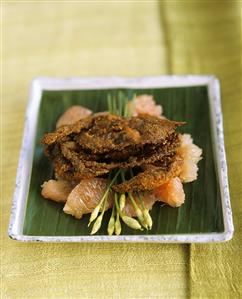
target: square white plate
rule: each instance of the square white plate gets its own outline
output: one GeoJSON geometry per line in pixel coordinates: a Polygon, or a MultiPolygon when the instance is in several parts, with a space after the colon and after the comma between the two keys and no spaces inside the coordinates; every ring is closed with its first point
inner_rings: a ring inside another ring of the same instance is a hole
{"type": "Polygon", "coordinates": [[[13,239],[21,241],[64,242],[152,242],[175,243],[212,242],[222,242],[231,239],[233,234],[233,224],[229,193],[227,174],[227,167],[225,153],[219,84],[218,80],[212,76],[200,76],[189,75],[185,76],[166,76],[135,78],[108,77],[86,78],[68,78],[64,79],[48,78],[37,78],[32,81],[28,105],[26,113],[24,133],[17,174],[16,183],[16,187],[13,199],[12,209],[9,227],[9,236],[13,239]],[[207,86],[212,124],[212,132],[214,140],[213,148],[216,158],[216,166],[218,173],[219,184],[220,188],[224,227],[224,231],[222,232],[157,235],[128,235],[112,236],[102,235],[90,236],[86,235],[80,236],[39,236],[27,235],[23,233],[24,222],[33,161],[38,115],[43,91],[54,90],[58,91],[63,90],[91,90],[95,89],[100,90],[110,88],[133,88],[137,89],[152,88],[166,88],[189,87],[191,86],[207,86]]]}

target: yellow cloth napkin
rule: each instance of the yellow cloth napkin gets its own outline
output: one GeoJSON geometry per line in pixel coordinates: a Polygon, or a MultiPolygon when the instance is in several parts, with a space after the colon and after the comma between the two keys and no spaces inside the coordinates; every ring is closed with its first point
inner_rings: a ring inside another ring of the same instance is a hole
{"type": "Polygon", "coordinates": [[[18,2],[2,1],[3,61],[3,131],[1,135],[3,150],[1,187],[1,239],[2,263],[1,298],[188,298],[239,298],[240,286],[239,282],[241,261],[241,225],[239,221],[241,214],[241,101],[240,23],[241,19],[239,2],[220,3],[147,1],[74,1],[18,2]],[[24,115],[28,94],[29,83],[32,78],[39,75],[64,77],[75,76],[121,75],[127,76],[157,75],[166,73],[212,73],[217,75],[222,83],[222,89],[226,147],[228,158],[230,185],[236,232],[233,241],[226,244],[205,245],[133,244],[36,244],[20,243],[9,240],[6,233],[8,225],[15,178],[23,127],[24,115]]]}

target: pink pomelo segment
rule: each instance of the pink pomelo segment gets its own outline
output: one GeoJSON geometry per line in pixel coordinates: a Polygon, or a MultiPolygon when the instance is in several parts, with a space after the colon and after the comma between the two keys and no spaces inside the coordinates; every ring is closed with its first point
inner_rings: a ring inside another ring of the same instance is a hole
{"type": "MultiPolygon", "coordinates": [[[[79,219],[85,214],[91,213],[98,204],[102,198],[108,186],[108,180],[101,178],[95,178],[91,179],[85,179],[80,182],[72,191],[69,195],[66,203],[63,210],[65,213],[70,214],[75,217],[79,219]]],[[[113,193],[109,192],[108,200],[105,209],[106,210],[111,207],[113,198],[113,193]]]]}
{"type": "Polygon", "coordinates": [[[63,180],[50,180],[48,181],[43,183],[41,193],[44,198],[50,199],[57,202],[66,202],[68,196],[74,187],[74,186],[71,182],[63,180]]]}
{"type": "Polygon", "coordinates": [[[160,105],[156,105],[155,100],[154,102],[153,96],[149,95],[140,95],[136,97],[133,100],[128,103],[128,109],[130,113],[132,116],[136,116],[140,114],[147,114],[155,116],[161,116],[162,112],[162,106],[160,105]]]}
{"type": "Polygon", "coordinates": [[[162,185],[154,190],[154,193],[157,198],[160,201],[164,202],[173,207],[177,207],[181,206],[184,202],[185,198],[185,194],[183,188],[183,186],[181,180],[177,177],[171,179],[166,183],[162,185]]]}
{"type": "Polygon", "coordinates": [[[56,124],[56,128],[58,128],[64,125],[69,125],[74,123],[79,120],[84,118],[92,114],[92,111],[84,107],[75,105],[76,106],[72,106],[63,113],[58,120],[56,124]]]}
{"type": "Polygon", "coordinates": [[[183,164],[180,175],[179,176],[183,183],[191,182],[197,179],[198,168],[197,164],[202,158],[202,151],[198,146],[193,143],[193,140],[189,134],[182,134],[184,135],[179,135],[179,137],[181,145],[179,149],[178,150],[178,154],[183,160],[183,164]]]}

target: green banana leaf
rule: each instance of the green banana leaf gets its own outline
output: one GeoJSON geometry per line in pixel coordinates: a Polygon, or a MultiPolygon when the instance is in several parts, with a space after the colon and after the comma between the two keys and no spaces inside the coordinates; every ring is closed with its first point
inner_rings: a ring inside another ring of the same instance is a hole
{"type": "MultiPolygon", "coordinates": [[[[89,215],[85,215],[80,221],[62,211],[64,205],[41,198],[41,184],[53,177],[53,170],[50,162],[43,153],[43,149],[40,143],[42,136],[46,133],[54,130],[57,119],[69,106],[78,104],[87,107],[95,112],[107,110],[107,97],[110,93],[114,98],[119,96],[120,91],[130,99],[135,94],[152,94],[157,103],[163,106],[165,116],[171,120],[184,121],[188,123],[178,131],[191,134],[195,142],[203,151],[203,158],[199,163],[199,170],[198,179],[191,183],[184,184],[186,199],[184,204],[178,208],[173,208],[156,203],[151,212],[153,220],[153,228],[149,231],[138,231],[130,229],[123,223],[122,228],[122,234],[126,235],[149,234],[174,234],[220,232],[224,230],[220,191],[216,166],[216,157],[212,148],[213,138],[210,125],[210,117],[207,86],[199,86],[195,87],[142,89],[120,89],[44,91],[42,98],[39,114],[32,172],[24,224],[24,234],[42,236],[78,236],[90,234],[91,227],[87,227],[89,215]]],[[[107,225],[111,211],[105,213],[102,226],[97,235],[107,235],[107,225]]]]}

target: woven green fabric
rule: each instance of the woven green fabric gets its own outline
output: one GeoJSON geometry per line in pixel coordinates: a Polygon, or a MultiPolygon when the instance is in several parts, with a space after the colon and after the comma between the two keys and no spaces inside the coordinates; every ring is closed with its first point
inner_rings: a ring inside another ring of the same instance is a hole
{"type": "Polygon", "coordinates": [[[241,130],[241,7],[239,2],[171,1],[71,1],[22,2],[3,1],[2,21],[3,45],[2,53],[3,65],[3,105],[2,110],[3,120],[2,133],[3,157],[2,161],[1,231],[2,269],[1,292],[2,298],[197,298],[238,298],[242,295],[240,286],[241,248],[241,186],[242,151],[241,130]],[[194,245],[145,244],[36,244],[18,243],[8,239],[6,234],[9,218],[16,171],[22,134],[29,83],[32,78],[39,75],[64,77],[71,76],[96,76],[111,75],[132,76],[157,75],[166,73],[185,73],[214,74],[221,79],[226,146],[232,205],[234,214],[235,232],[234,239],[226,244],[194,245]]]}
{"type": "Polygon", "coordinates": [[[170,28],[167,32],[170,57],[170,72],[175,73],[214,74],[220,79],[222,94],[222,104],[224,120],[224,130],[228,167],[230,191],[234,218],[235,232],[233,240],[225,244],[191,245],[189,265],[190,292],[191,298],[241,298],[242,294],[241,283],[242,279],[241,270],[241,247],[242,239],[241,234],[242,200],[242,179],[241,175],[242,165],[242,138],[241,89],[241,29],[240,25],[241,15],[241,5],[237,2],[217,2],[212,3],[166,4],[160,6],[166,18],[165,28],[170,28]]]}

